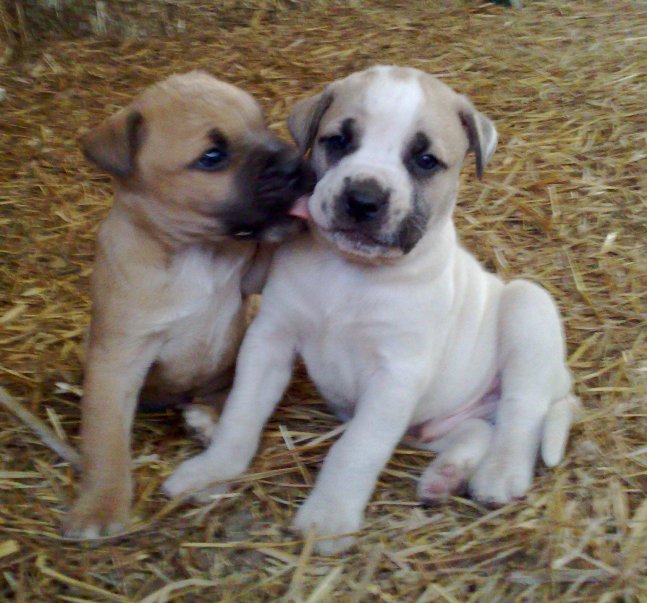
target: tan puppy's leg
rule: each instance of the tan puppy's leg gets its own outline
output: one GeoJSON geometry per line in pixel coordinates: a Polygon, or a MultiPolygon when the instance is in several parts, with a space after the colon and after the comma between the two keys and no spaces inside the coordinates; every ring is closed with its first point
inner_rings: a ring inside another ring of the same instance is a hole
{"type": "Polygon", "coordinates": [[[187,405],[182,411],[185,427],[189,433],[197,438],[204,446],[208,445],[211,439],[221,411],[229,391],[216,394],[209,401],[201,399],[197,402],[187,405]]]}
{"type": "Polygon", "coordinates": [[[127,524],[132,495],[130,444],[132,422],[139,392],[148,369],[157,354],[159,344],[155,340],[133,341],[111,339],[107,341],[92,342],[89,349],[82,405],[82,453],[83,480],[80,497],[66,518],[64,530],[66,537],[93,538],[115,534],[123,530],[127,524]]]}
{"type": "Polygon", "coordinates": [[[420,478],[417,490],[419,498],[426,502],[440,502],[446,500],[449,496],[458,492],[467,485],[467,481],[486,453],[490,444],[493,428],[488,422],[482,419],[472,418],[464,421],[458,425],[450,432],[436,441],[427,444],[424,448],[439,453],[420,478]]]}

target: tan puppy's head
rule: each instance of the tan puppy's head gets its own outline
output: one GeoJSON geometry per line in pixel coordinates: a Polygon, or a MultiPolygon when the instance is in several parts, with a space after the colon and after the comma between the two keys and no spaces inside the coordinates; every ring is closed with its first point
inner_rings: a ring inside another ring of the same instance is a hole
{"type": "Polygon", "coordinates": [[[259,240],[279,240],[299,227],[299,221],[286,214],[299,196],[312,190],[315,176],[295,148],[280,141],[266,126],[259,106],[249,94],[202,72],[173,76],[148,88],[128,106],[88,133],[83,140],[84,154],[97,165],[114,176],[118,194],[122,200],[134,209],[147,225],[169,239],[185,243],[230,237],[259,240]]]}
{"type": "MultiPolygon", "coordinates": [[[[316,233],[335,247],[340,253],[357,261],[374,262],[397,259],[410,252],[423,237],[450,219],[455,203],[461,167],[467,151],[475,151],[478,177],[496,148],[497,134],[491,121],[474,109],[469,101],[429,74],[410,68],[377,66],[331,83],[321,94],[302,100],[293,108],[288,123],[291,134],[303,152],[311,149],[313,165],[319,180],[306,208],[316,233]]],[[[302,209],[294,213],[307,213],[302,209]]]]}

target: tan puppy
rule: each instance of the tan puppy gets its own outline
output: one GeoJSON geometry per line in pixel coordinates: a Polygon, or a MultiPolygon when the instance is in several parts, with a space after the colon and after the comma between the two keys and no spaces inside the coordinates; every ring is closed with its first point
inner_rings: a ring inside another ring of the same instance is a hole
{"type": "Polygon", "coordinates": [[[313,187],[312,177],[294,148],[279,141],[266,127],[260,108],[249,94],[201,72],[172,77],[147,89],[140,97],[87,135],[83,149],[90,160],[114,176],[115,196],[113,209],[100,228],[92,286],[93,304],[82,405],[82,442],[83,476],[80,498],[66,520],[65,532],[68,536],[91,538],[120,532],[127,523],[132,491],[130,472],[130,435],[133,415],[141,389],[146,400],[158,398],[160,393],[182,399],[193,393],[206,394],[217,392],[228,384],[243,331],[244,291],[257,250],[256,240],[276,241],[299,228],[297,219],[286,215],[297,197],[313,187]]]}

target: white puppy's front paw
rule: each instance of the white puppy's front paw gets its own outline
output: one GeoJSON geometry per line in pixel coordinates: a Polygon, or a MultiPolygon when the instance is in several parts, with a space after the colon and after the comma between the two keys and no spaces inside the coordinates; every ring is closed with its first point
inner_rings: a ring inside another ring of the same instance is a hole
{"type": "Polygon", "coordinates": [[[335,555],[351,547],[355,541],[355,536],[338,536],[355,532],[361,529],[362,523],[362,513],[356,513],[341,501],[315,495],[311,495],[300,508],[293,522],[292,526],[306,536],[313,529],[316,538],[331,537],[321,540],[317,540],[314,544],[314,550],[323,555],[335,555]]]}
{"type": "Polygon", "coordinates": [[[501,452],[490,452],[477,468],[469,482],[469,488],[472,496],[483,503],[499,505],[506,504],[512,500],[521,498],[527,493],[532,481],[534,464],[501,452]]]}
{"type": "Polygon", "coordinates": [[[215,482],[219,480],[219,474],[218,467],[215,467],[212,461],[204,452],[182,463],[164,483],[161,488],[168,497],[175,497],[191,491],[198,491],[203,490],[215,482]]]}

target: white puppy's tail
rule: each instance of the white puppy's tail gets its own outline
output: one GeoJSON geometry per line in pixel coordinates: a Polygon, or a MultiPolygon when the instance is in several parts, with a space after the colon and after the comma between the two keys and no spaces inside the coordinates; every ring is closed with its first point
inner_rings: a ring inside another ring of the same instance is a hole
{"type": "Polygon", "coordinates": [[[551,404],[544,422],[541,446],[541,452],[544,463],[550,467],[556,466],[563,459],[570,429],[572,424],[579,419],[582,412],[582,407],[580,401],[576,396],[570,394],[562,398],[551,404]]]}

